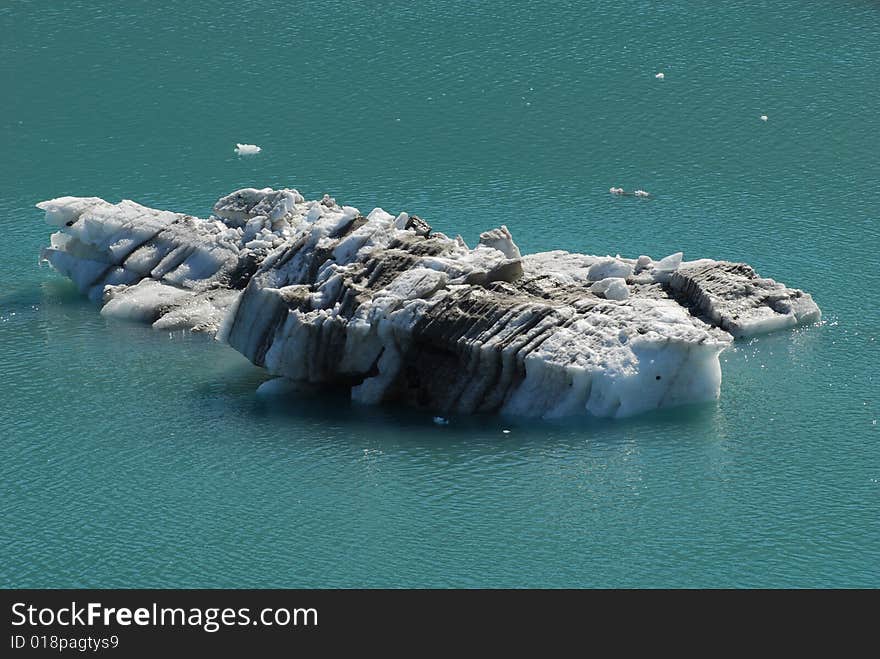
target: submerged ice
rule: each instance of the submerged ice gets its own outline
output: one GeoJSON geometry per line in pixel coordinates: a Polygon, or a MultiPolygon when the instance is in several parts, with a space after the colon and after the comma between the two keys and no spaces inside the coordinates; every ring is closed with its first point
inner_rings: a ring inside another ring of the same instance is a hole
{"type": "Polygon", "coordinates": [[[160,329],[189,329],[213,334],[279,379],[263,386],[268,391],[301,391],[303,386],[338,385],[349,387],[353,399],[365,403],[399,401],[443,413],[495,412],[548,417],[584,414],[618,418],[654,409],[717,399],[721,382],[719,354],[738,337],[816,322],[821,312],[808,294],[761,277],[745,264],[711,260],[683,261],[681,252],[660,259],[595,256],[556,251],[523,256],[506,226],[484,232],[475,247],[435,231],[418,216],[375,209],[366,215],[329,197],[308,202],[295,189],[242,189],[218,200],[209,219],[147,208],[127,199],[115,205],[98,198],[61,197],[37,205],[56,229],[41,256],[102,306],[101,314],[147,322],[160,329]]]}

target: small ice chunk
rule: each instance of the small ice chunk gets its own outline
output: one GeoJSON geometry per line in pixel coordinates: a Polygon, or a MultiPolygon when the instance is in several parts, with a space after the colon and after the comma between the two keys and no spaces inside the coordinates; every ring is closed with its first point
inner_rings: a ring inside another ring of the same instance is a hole
{"type": "Polygon", "coordinates": [[[634,196],[638,197],[642,197],[645,198],[650,196],[650,193],[647,192],[643,190],[640,189],[633,192],[634,196]]]}
{"type": "Polygon", "coordinates": [[[657,79],[661,80],[665,79],[665,76],[663,72],[657,72],[654,77],[657,79]]]}
{"type": "Polygon", "coordinates": [[[765,122],[768,121],[769,117],[766,115],[762,115],[761,114],[760,119],[765,122]]]}
{"type": "Polygon", "coordinates": [[[449,424],[449,420],[443,417],[439,416],[435,416],[434,418],[433,416],[433,422],[437,425],[447,425],[449,424]]]}
{"type": "Polygon", "coordinates": [[[662,259],[654,265],[654,270],[661,272],[672,272],[678,269],[682,261],[683,253],[681,252],[676,252],[662,259]]]}
{"type": "Polygon", "coordinates": [[[609,190],[610,193],[614,195],[623,195],[625,191],[622,187],[611,187],[609,190]]]}
{"type": "Polygon", "coordinates": [[[591,265],[587,273],[588,281],[598,282],[609,277],[624,278],[630,277],[633,273],[633,269],[632,265],[621,260],[609,257],[607,257],[591,265]]]}
{"type": "Polygon", "coordinates": [[[395,217],[385,211],[381,208],[376,207],[370,212],[367,217],[368,222],[381,223],[381,224],[390,225],[395,221],[395,217]]]}
{"type": "Polygon", "coordinates": [[[514,242],[511,233],[505,225],[501,225],[501,227],[484,232],[480,234],[479,244],[496,249],[503,253],[508,259],[518,259],[522,257],[518,247],[514,242]]]}
{"type": "Polygon", "coordinates": [[[245,242],[252,240],[263,230],[266,220],[265,216],[256,216],[247,221],[245,225],[243,235],[242,237],[245,242]]]}
{"type": "Polygon", "coordinates": [[[502,432],[504,434],[509,434],[512,432],[508,429],[503,429],[502,432]]]}
{"type": "Polygon", "coordinates": [[[621,301],[629,298],[629,290],[624,279],[614,277],[610,277],[601,280],[593,284],[590,288],[591,292],[602,295],[607,299],[621,301]]]}
{"type": "Polygon", "coordinates": [[[257,238],[245,243],[245,247],[250,250],[268,250],[273,247],[273,243],[269,241],[263,240],[257,238]]]}
{"type": "Polygon", "coordinates": [[[255,155],[261,152],[261,147],[253,144],[248,144],[236,143],[236,147],[234,150],[235,153],[239,155],[255,155]]]}

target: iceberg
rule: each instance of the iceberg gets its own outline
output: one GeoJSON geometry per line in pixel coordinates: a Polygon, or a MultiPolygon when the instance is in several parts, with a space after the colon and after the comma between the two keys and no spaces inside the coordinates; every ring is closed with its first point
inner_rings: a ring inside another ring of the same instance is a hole
{"type": "Polygon", "coordinates": [[[62,197],[37,204],[55,231],[40,256],[101,306],[101,314],[149,323],[157,329],[186,329],[211,334],[275,376],[265,390],[294,392],[326,385],[347,387],[354,401],[370,404],[393,401],[433,411],[441,419],[457,413],[493,412],[546,418],[578,415],[625,417],[655,409],[715,400],[721,392],[720,354],[737,338],[817,322],[822,314],[810,295],[758,275],[749,265],[706,259],[686,262],[680,252],[660,259],[584,255],[561,250],[523,255],[505,225],[483,233],[475,247],[435,231],[417,215],[374,209],[367,215],[328,196],[308,202],[296,189],[246,188],[220,198],[208,219],[145,207],[126,199],[115,205],[95,197],[62,197]]]}

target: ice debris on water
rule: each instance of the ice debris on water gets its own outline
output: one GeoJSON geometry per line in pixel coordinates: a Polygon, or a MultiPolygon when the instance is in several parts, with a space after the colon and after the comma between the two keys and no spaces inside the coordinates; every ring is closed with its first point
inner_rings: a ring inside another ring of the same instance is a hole
{"type": "Polygon", "coordinates": [[[237,143],[234,151],[239,155],[255,155],[261,152],[261,147],[253,144],[247,144],[237,143]]]}

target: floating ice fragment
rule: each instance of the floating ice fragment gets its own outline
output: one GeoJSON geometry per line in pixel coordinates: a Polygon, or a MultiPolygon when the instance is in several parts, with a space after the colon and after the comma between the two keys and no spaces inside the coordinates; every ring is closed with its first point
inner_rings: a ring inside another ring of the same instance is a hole
{"type": "Polygon", "coordinates": [[[610,193],[616,195],[621,195],[625,192],[623,188],[621,187],[611,187],[609,190],[610,193]]]}
{"type": "Polygon", "coordinates": [[[665,79],[665,76],[663,72],[658,72],[655,76],[656,79],[663,80],[665,79]]]}
{"type": "Polygon", "coordinates": [[[609,257],[605,257],[596,261],[587,271],[587,276],[590,281],[598,282],[607,278],[626,278],[632,276],[633,272],[633,265],[622,260],[609,257]]]}
{"type": "Polygon", "coordinates": [[[251,144],[247,144],[237,143],[234,151],[239,155],[255,155],[261,152],[261,147],[251,144]]]}
{"type": "Polygon", "coordinates": [[[502,432],[504,434],[510,434],[511,431],[508,429],[503,429],[502,432]]]}
{"type": "Polygon", "coordinates": [[[769,120],[767,119],[770,118],[766,115],[762,115],[761,114],[760,119],[765,122],[769,120]]]}
{"type": "Polygon", "coordinates": [[[649,193],[643,190],[640,189],[633,192],[634,196],[639,197],[649,197],[650,195],[649,193]]]}
{"type": "MultiPolygon", "coordinates": [[[[522,255],[504,227],[483,233],[476,249],[436,231],[415,215],[392,215],[376,208],[364,219],[355,208],[321,200],[306,202],[296,190],[245,189],[221,197],[209,219],[151,209],[127,200],[113,205],[98,199],[62,198],[38,204],[57,231],[40,255],[93,299],[104,302],[104,314],[142,321],[166,331],[186,328],[212,333],[274,376],[317,386],[351,386],[351,399],[365,404],[393,400],[447,413],[495,412],[551,418],[572,415],[622,417],[658,408],[716,400],[721,386],[720,354],[734,338],[816,322],[822,315],[810,295],[759,276],[746,264],[704,260],[682,262],[680,252],[659,261],[557,251],[522,255]],[[603,301],[586,289],[607,277],[603,301]],[[628,297],[610,304],[616,290],[628,297]]],[[[261,387],[261,394],[286,386],[284,380],[261,387]]],[[[452,425],[442,416],[424,415],[438,425],[452,425]]]]}

